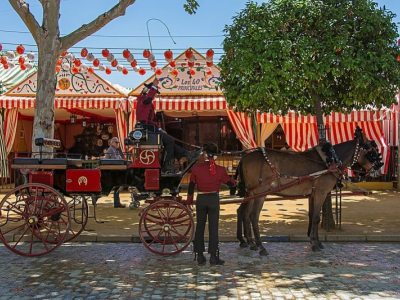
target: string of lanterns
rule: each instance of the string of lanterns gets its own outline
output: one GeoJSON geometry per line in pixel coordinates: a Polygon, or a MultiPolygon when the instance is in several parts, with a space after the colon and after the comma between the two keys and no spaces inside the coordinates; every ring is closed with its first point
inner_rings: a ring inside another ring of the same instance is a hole
{"type": "MultiPolygon", "coordinates": [[[[126,76],[129,72],[128,68],[119,63],[113,54],[106,48],[101,51],[101,55],[109,62],[111,66],[106,66],[86,48],[82,48],[80,56],[92,64],[92,66],[83,62],[80,58],[76,58],[74,54],[67,51],[62,52],[57,62],[56,69],[57,74],[60,70],[70,71],[75,74],[79,72],[83,72],[94,73],[94,68],[98,68],[98,70],[104,72],[108,75],[112,73],[111,67],[115,68],[126,76]],[[62,60],[65,56],[69,61],[62,60]]],[[[16,53],[19,54],[18,62],[22,70],[30,69],[34,68],[32,62],[35,58],[35,54],[32,52],[27,53],[26,58],[23,55],[25,51],[24,46],[20,45],[16,47],[16,53]]],[[[138,63],[134,56],[129,49],[122,50],[122,56],[130,65],[133,71],[138,73],[142,76],[146,74],[146,68],[138,66],[138,63]]],[[[150,66],[150,70],[159,76],[163,72],[161,68],[157,68],[157,62],[154,54],[148,49],[143,50],[143,57],[148,60],[150,66]]],[[[177,64],[173,57],[173,53],[170,49],[164,52],[165,61],[168,63],[167,71],[176,77],[178,75],[177,64]]],[[[185,62],[181,64],[180,68],[188,68],[191,75],[195,75],[196,71],[194,67],[196,58],[191,48],[185,51],[185,56],[187,60],[187,67],[185,62]]],[[[16,57],[15,52],[10,50],[6,54],[1,56],[1,62],[6,69],[15,67],[15,61],[16,57]]],[[[211,75],[212,71],[214,51],[210,48],[206,53],[206,64],[203,68],[207,75],[211,75]]],[[[2,50],[2,46],[0,43],[0,53],[2,50]]]]}

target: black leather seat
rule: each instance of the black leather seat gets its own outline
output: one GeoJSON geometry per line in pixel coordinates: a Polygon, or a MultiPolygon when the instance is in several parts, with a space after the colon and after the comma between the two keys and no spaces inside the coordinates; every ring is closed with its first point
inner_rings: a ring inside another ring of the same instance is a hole
{"type": "Polygon", "coordinates": [[[34,165],[39,164],[39,159],[37,158],[19,157],[15,157],[17,158],[13,158],[13,164],[24,165],[34,165]]]}
{"type": "Polygon", "coordinates": [[[100,159],[100,165],[125,165],[125,160],[121,159],[100,159]]]}

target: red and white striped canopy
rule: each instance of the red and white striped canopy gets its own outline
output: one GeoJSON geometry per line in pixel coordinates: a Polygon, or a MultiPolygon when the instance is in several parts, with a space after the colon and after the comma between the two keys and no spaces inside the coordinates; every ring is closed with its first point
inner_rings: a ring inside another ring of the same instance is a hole
{"type": "MultiPolygon", "coordinates": [[[[209,95],[211,96],[164,96],[156,97],[154,101],[155,109],[158,111],[180,111],[178,112],[187,111],[189,112],[194,111],[204,111],[227,110],[228,106],[224,97],[222,96],[215,96],[209,95]]],[[[136,109],[137,102],[135,96],[130,96],[129,100],[133,102],[133,108],[136,109]]]]}
{"type": "MultiPolygon", "coordinates": [[[[116,109],[120,107],[121,102],[125,101],[127,99],[123,97],[55,97],[55,109],[62,108],[71,109],[75,108],[88,109],[92,108],[96,109],[100,109],[109,108],[116,109]]],[[[28,97],[6,96],[0,96],[0,106],[8,109],[15,108],[26,109],[35,107],[36,97],[28,97]]]]}

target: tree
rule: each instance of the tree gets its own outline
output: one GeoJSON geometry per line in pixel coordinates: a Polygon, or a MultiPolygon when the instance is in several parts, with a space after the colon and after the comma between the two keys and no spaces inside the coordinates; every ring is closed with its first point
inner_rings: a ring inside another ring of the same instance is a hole
{"type": "MultiPolygon", "coordinates": [[[[349,112],[354,109],[388,106],[394,103],[400,80],[400,48],[396,45],[397,27],[391,20],[396,16],[391,12],[384,9],[377,9],[377,4],[369,0],[271,0],[267,3],[258,4],[251,1],[247,3],[246,7],[233,18],[233,24],[225,26],[223,46],[225,52],[219,65],[221,69],[222,88],[228,103],[241,111],[252,111],[271,112],[277,114],[286,114],[290,109],[304,114],[316,115],[318,128],[323,128],[323,116],[332,112],[349,112]]],[[[320,143],[325,142],[325,137],[320,130],[320,143]]]]}
{"type": "MultiPolygon", "coordinates": [[[[34,140],[37,137],[52,138],[54,133],[54,101],[56,82],[56,64],[60,54],[88,36],[96,32],[116,18],[124,15],[127,7],[135,3],[137,0],[121,0],[113,7],[108,11],[100,15],[88,24],[84,24],[78,29],[63,37],[60,37],[59,25],[60,9],[60,0],[39,0],[43,8],[43,20],[42,25],[39,24],[34,15],[30,12],[28,3],[23,0],[8,0],[11,5],[21,18],[31,33],[38,47],[38,68],[37,87],[36,102],[33,129],[33,141],[31,145],[35,145],[34,140]]],[[[198,6],[197,0],[187,0],[183,8],[190,14],[194,14],[198,6]]],[[[37,151],[37,147],[33,146],[33,151],[37,151]]]]}

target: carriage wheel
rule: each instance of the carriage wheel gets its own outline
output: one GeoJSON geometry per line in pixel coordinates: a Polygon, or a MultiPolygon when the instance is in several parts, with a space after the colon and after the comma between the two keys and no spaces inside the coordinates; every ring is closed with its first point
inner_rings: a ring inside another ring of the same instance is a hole
{"type": "Polygon", "coordinates": [[[72,240],[80,234],[85,228],[88,221],[88,217],[89,211],[87,199],[86,197],[78,196],[73,196],[71,200],[68,203],[70,214],[71,221],[69,230],[68,235],[64,242],[68,242],[72,240]]]}
{"type": "Polygon", "coordinates": [[[58,248],[64,241],[70,229],[70,214],[67,203],[62,195],[52,188],[43,184],[32,183],[19,186],[11,191],[4,197],[0,203],[0,238],[3,242],[11,251],[24,256],[38,256],[46,254],[58,248]]]}
{"type": "Polygon", "coordinates": [[[183,205],[177,202],[169,200],[161,200],[149,205],[142,214],[139,224],[139,233],[143,244],[150,250],[155,253],[163,255],[170,255],[178,253],[184,250],[189,245],[192,240],[194,232],[194,222],[191,212],[183,205]]]}

